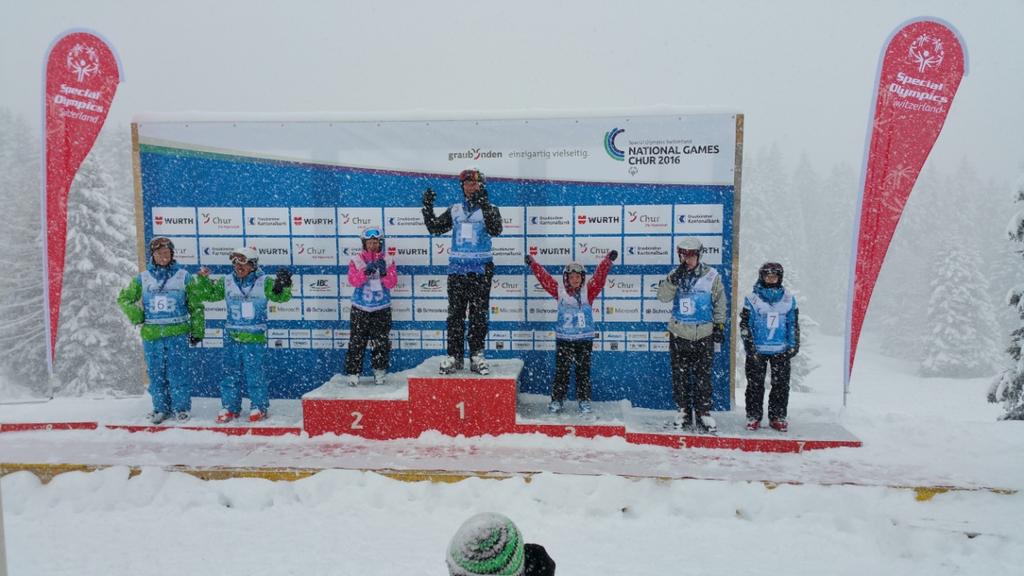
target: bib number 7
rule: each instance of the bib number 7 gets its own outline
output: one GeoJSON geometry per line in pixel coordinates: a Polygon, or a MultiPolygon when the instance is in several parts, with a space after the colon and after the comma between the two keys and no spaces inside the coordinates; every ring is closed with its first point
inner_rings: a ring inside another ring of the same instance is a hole
{"type": "Polygon", "coordinates": [[[773,340],[778,329],[780,324],[779,315],[778,313],[767,313],[766,323],[768,328],[768,339],[773,340]]]}

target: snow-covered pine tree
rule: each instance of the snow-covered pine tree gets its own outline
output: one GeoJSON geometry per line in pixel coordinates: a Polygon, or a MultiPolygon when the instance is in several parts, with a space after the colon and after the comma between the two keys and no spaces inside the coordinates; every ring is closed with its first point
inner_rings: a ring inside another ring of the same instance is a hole
{"type": "Polygon", "coordinates": [[[813,389],[805,383],[808,375],[820,365],[813,362],[811,350],[814,344],[814,338],[818,332],[819,324],[812,315],[805,312],[803,305],[803,290],[795,289],[787,281],[783,282],[796,298],[799,306],[800,344],[800,353],[792,358],[790,369],[790,382],[791,390],[797,392],[809,392],[813,389]]]}
{"type": "Polygon", "coordinates": [[[819,324],[820,332],[835,335],[842,335],[845,325],[846,303],[848,296],[851,241],[851,233],[857,184],[857,176],[855,170],[847,164],[835,165],[823,183],[815,198],[807,198],[807,234],[809,250],[803,263],[805,269],[800,287],[802,293],[813,292],[815,296],[809,307],[803,304],[805,299],[801,299],[801,314],[808,312],[819,324]]]}
{"type": "Polygon", "coordinates": [[[881,327],[881,352],[886,355],[906,360],[921,361],[925,353],[922,336],[930,329],[926,321],[928,308],[927,301],[921,295],[931,293],[930,280],[934,275],[930,260],[921,256],[933,254],[938,231],[946,235],[951,225],[948,210],[939,210],[949,201],[947,177],[927,168],[920,176],[906,205],[892,240],[874,292],[868,313],[868,324],[881,327]]]}
{"type": "Polygon", "coordinates": [[[0,291],[5,297],[0,306],[0,346],[4,351],[0,358],[0,402],[29,397],[45,397],[51,393],[47,375],[43,306],[42,235],[40,223],[40,146],[29,125],[23,118],[15,117],[6,109],[0,109],[0,198],[5,208],[5,223],[0,229],[0,264],[5,272],[0,277],[0,291]]]}
{"type": "MultiPolygon", "coordinates": [[[[1013,308],[1017,318],[1017,327],[1010,333],[1010,344],[1006,350],[1013,365],[995,378],[988,392],[988,401],[993,402],[1003,402],[1006,410],[1000,419],[1024,420],[1024,352],[1024,289],[1024,284],[1018,284],[1009,290],[1006,303],[1013,308]]],[[[1007,233],[1011,241],[1017,243],[1017,253],[1024,257],[1024,177],[1020,177],[1015,186],[1015,201],[1021,208],[1013,216],[1007,228],[1007,233]]]]}
{"type": "Polygon", "coordinates": [[[97,146],[84,161],[74,181],[69,198],[67,252],[56,368],[60,379],[60,395],[80,395],[86,393],[138,393],[142,390],[140,374],[141,358],[138,338],[116,305],[117,294],[138,271],[134,256],[135,237],[132,207],[124,183],[117,184],[111,175],[116,169],[107,168],[127,157],[113,154],[114,147],[105,144],[97,146]]]}
{"type": "Polygon", "coordinates": [[[931,293],[928,301],[927,320],[928,329],[924,334],[924,357],[918,370],[922,375],[961,378],[984,376],[991,373],[994,365],[996,344],[994,340],[996,326],[992,309],[987,297],[989,288],[986,278],[978,272],[982,260],[972,244],[954,236],[939,243],[938,250],[934,255],[931,273],[931,293]]]}
{"type": "Polygon", "coordinates": [[[782,201],[791,191],[790,182],[784,167],[784,159],[781,149],[776,143],[767,150],[762,150],[745,170],[747,174],[741,200],[740,271],[741,286],[746,283],[741,279],[756,278],[759,267],[766,261],[780,261],[780,257],[794,242],[793,232],[788,215],[782,208],[786,203],[782,201]]]}
{"type": "MultiPolygon", "coordinates": [[[[792,177],[787,176],[782,150],[776,143],[769,148],[761,151],[749,167],[741,205],[742,213],[739,288],[739,294],[744,295],[750,291],[757,278],[760,266],[769,261],[782,263],[785,269],[784,284],[796,293],[801,307],[801,326],[816,325],[811,315],[806,314],[804,303],[807,299],[798,295],[812,293],[802,287],[803,270],[799,264],[805,261],[811,241],[806,220],[807,209],[804,199],[816,196],[820,188],[820,179],[813,170],[806,155],[802,156],[799,164],[792,177]]],[[[795,358],[791,367],[791,386],[794,391],[810,391],[803,383],[808,374],[816,367],[805,352],[811,345],[811,334],[802,331],[801,354],[795,358]]],[[[742,372],[745,358],[741,352],[738,357],[738,370],[742,372]]],[[[735,308],[738,317],[742,304],[741,300],[735,308]]]]}

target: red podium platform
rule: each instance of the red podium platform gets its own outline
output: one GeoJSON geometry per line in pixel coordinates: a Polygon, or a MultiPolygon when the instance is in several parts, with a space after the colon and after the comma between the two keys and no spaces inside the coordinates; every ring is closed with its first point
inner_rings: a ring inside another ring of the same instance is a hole
{"type": "Polygon", "coordinates": [[[328,433],[345,434],[380,440],[414,437],[418,435],[411,425],[411,412],[407,380],[399,374],[389,375],[385,384],[381,386],[374,385],[371,378],[364,378],[357,387],[350,386],[342,375],[337,375],[322,386],[304,395],[302,401],[303,428],[311,437],[328,433]]]}
{"type": "Polygon", "coordinates": [[[499,435],[513,432],[516,424],[516,399],[519,374],[523,365],[522,360],[501,360],[492,362],[490,375],[484,377],[468,371],[460,371],[450,375],[439,375],[440,357],[433,357],[414,369],[388,375],[385,385],[374,385],[369,377],[362,379],[357,387],[349,386],[345,378],[339,375],[319,388],[302,397],[304,428],[311,436],[327,433],[346,434],[375,439],[414,438],[429,429],[451,436],[499,435]]]}
{"type": "Polygon", "coordinates": [[[795,418],[786,434],[767,429],[752,432],[745,429],[745,417],[739,413],[714,413],[719,429],[716,436],[672,428],[675,411],[638,409],[626,401],[594,402],[591,414],[581,414],[575,402],[566,402],[565,410],[557,414],[548,413],[548,396],[518,393],[518,377],[524,365],[519,359],[491,361],[491,375],[482,376],[463,370],[450,375],[439,375],[438,369],[442,356],[429,359],[415,369],[389,375],[386,385],[376,386],[366,377],[355,387],[350,387],[340,375],[302,398],[303,428],[312,436],[329,433],[346,434],[375,439],[411,438],[431,429],[450,436],[470,436],[538,433],[555,437],[620,437],[631,443],[657,445],[676,448],[712,448],[764,452],[800,452],[813,449],[861,446],[860,441],[834,422],[806,422],[795,418]]]}

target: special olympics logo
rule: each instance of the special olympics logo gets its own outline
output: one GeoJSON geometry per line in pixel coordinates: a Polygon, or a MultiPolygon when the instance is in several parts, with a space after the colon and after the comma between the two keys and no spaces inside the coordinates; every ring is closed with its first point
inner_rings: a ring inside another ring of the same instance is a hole
{"type": "Polygon", "coordinates": [[[68,53],[66,57],[66,65],[67,69],[75,74],[78,82],[82,82],[90,76],[99,72],[100,68],[99,63],[99,58],[96,49],[90,46],[79,44],[75,44],[68,53]]]}
{"type": "Polygon", "coordinates": [[[604,138],[604,147],[608,155],[613,159],[617,161],[624,161],[625,157],[625,153],[616,146],[615,140],[617,136],[624,132],[624,129],[614,128],[610,131],[605,133],[604,138]]]}
{"type": "Polygon", "coordinates": [[[944,58],[944,48],[942,42],[939,38],[926,34],[922,34],[911,44],[908,50],[909,60],[917,65],[919,74],[925,72],[929,67],[940,65],[944,58]]]}

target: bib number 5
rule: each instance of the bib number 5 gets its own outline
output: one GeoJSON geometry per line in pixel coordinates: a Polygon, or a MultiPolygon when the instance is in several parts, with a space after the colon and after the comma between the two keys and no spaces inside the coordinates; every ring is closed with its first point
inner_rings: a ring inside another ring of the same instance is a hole
{"type": "Polygon", "coordinates": [[[691,315],[695,313],[695,304],[692,298],[679,298],[679,310],[682,315],[691,315]]]}

